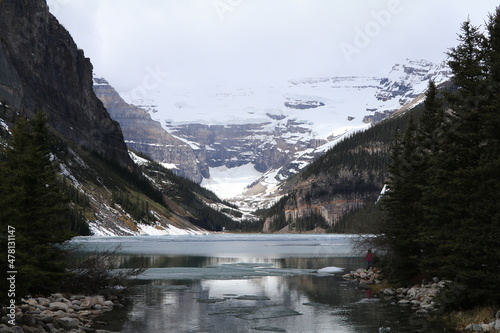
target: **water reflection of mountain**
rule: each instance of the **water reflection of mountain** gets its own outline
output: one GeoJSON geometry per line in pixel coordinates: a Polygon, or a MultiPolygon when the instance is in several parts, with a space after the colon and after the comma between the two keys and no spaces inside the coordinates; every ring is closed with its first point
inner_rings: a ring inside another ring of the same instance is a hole
{"type": "Polygon", "coordinates": [[[343,267],[346,273],[364,264],[362,258],[283,258],[279,259],[261,258],[226,258],[195,256],[170,256],[152,255],[142,256],[118,255],[117,259],[123,269],[140,261],[145,265],[167,274],[159,278],[131,281],[132,287],[129,296],[131,302],[128,307],[106,315],[102,320],[108,322],[114,331],[129,332],[155,332],[164,331],[189,332],[251,332],[256,327],[275,327],[293,331],[322,332],[326,329],[338,332],[357,332],[376,331],[380,327],[390,327],[394,330],[410,328],[418,329],[428,324],[421,318],[410,318],[411,314],[388,302],[373,298],[351,282],[342,279],[342,273],[321,275],[314,273],[317,269],[325,267],[343,267]],[[174,273],[182,270],[197,272],[184,279],[176,279],[174,273]],[[216,277],[210,270],[236,272],[228,276],[216,277]],[[241,270],[249,273],[241,275],[241,270]],[[210,272],[204,278],[204,272],[210,272]],[[167,272],[174,272],[170,277],[167,272]]]}

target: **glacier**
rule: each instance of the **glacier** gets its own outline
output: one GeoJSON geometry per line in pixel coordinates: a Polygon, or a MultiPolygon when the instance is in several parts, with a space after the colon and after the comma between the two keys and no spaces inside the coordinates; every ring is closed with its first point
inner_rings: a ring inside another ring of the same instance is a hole
{"type": "MultiPolygon", "coordinates": [[[[423,60],[405,59],[391,69],[386,77],[355,76],[307,78],[278,81],[269,84],[235,85],[217,85],[194,89],[179,87],[170,82],[145,96],[128,102],[143,106],[162,127],[172,135],[189,144],[197,157],[200,168],[204,170],[202,184],[223,198],[236,204],[248,211],[267,206],[279,198],[278,190],[280,182],[297,173],[306,166],[316,157],[356,131],[361,131],[408,105],[415,106],[422,102],[429,80],[434,80],[437,85],[449,80],[451,73],[445,61],[436,64],[423,60]]],[[[170,168],[179,167],[172,164],[170,168]]]]}

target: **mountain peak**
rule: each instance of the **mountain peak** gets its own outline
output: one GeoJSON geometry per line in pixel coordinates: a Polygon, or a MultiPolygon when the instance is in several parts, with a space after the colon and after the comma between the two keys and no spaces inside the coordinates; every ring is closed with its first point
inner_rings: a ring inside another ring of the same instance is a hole
{"type": "Polygon", "coordinates": [[[376,94],[376,98],[381,101],[387,101],[395,98],[399,98],[401,108],[426,90],[429,80],[433,79],[437,85],[447,80],[451,77],[451,71],[447,66],[446,61],[436,64],[423,59],[416,60],[407,58],[402,62],[393,66],[387,77],[382,79],[380,83],[381,87],[380,91],[376,94]]]}

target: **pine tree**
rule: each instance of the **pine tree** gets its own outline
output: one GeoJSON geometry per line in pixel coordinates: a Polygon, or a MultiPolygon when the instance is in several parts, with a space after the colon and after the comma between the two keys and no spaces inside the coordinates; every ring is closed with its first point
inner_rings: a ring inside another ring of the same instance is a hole
{"type": "Polygon", "coordinates": [[[418,135],[418,139],[421,143],[423,149],[427,150],[426,154],[430,154],[436,147],[439,142],[441,136],[442,126],[444,119],[443,103],[440,97],[434,81],[430,80],[426,94],[426,98],[424,104],[424,111],[421,116],[419,122],[418,135]]]}
{"type": "Polygon", "coordinates": [[[473,26],[469,19],[461,25],[461,29],[462,33],[458,35],[459,44],[456,48],[451,48],[447,54],[450,58],[448,64],[453,72],[453,81],[459,88],[457,95],[460,99],[459,104],[454,106],[459,106],[466,109],[473,106],[477,103],[476,97],[478,93],[478,81],[485,77],[486,73],[485,62],[485,54],[484,47],[486,43],[486,38],[480,31],[479,27],[473,26]]]}
{"type": "Polygon", "coordinates": [[[498,88],[498,61],[500,50],[498,27],[499,10],[491,16],[488,28],[489,36],[485,37],[468,22],[463,23],[459,46],[450,50],[450,63],[454,76],[453,80],[458,90],[447,98],[451,110],[442,126],[443,134],[438,149],[431,154],[427,173],[428,185],[423,189],[422,204],[426,229],[422,236],[423,250],[422,269],[432,274],[453,279],[467,290],[454,300],[455,306],[466,307],[500,299],[499,285],[500,263],[500,253],[498,249],[500,233],[499,217],[500,185],[498,138],[498,111],[500,106],[498,88]]]}
{"type": "Polygon", "coordinates": [[[463,174],[464,178],[473,179],[469,192],[471,193],[470,199],[474,204],[470,206],[469,216],[467,228],[469,235],[464,235],[462,240],[466,245],[463,249],[468,257],[465,273],[461,272],[461,277],[467,285],[473,285],[480,281],[481,288],[477,288],[468,301],[473,302],[487,299],[499,302],[500,298],[500,169],[500,47],[500,6],[489,18],[487,25],[487,39],[485,43],[485,66],[487,70],[487,76],[482,80],[481,93],[477,97],[480,101],[478,106],[477,125],[472,128],[478,128],[477,139],[472,142],[477,154],[471,165],[463,174]]]}
{"type": "Polygon", "coordinates": [[[487,27],[488,35],[488,39],[486,44],[485,61],[488,70],[488,74],[486,78],[486,87],[483,98],[488,101],[487,105],[484,110],[483,117],[483,131],[482,135],[487,141],[488,145],[483,145],[489,149],[488,156],[493,158],[498,157],[498,143],[500,140],[500,117],[499,118],[500,108],[500,7],[498,7],[494,15],[490,15],[487,27]]]}
{"type": "Polygon", "coordinates": [[[419,275],[420,258],[421,254],[418,235],[421,219],[419,205],[420,189],[414,180],[417,176],[418,169],[422,163],[415,143],[416,127],[411,119],[402,139],[396,138],[392,151],[389,173],[388,189],[383,203],[384,209],[388,214],[382,224],[380,232],[382,236],[378,241],[385,249],[387,254],[384,269],[389,278],[407,282],[419,275]]]}
{"type": "Polygon", "coordinates": [[[402,139],[396,139],[392,152],[391,163],[389,167],[389,180],[388,184],[389,190],[383,202],[384,210],[388,213],[382,225],[382,232],[387,239],[382,240],[389,246],[390,260],[386,260],[386,267],[392,271],[392,277],[404,281],[408,281],[420,275],[422,265],[423,245],[428,229],[423,218],[422,203],[422,195],[428,185],[427,174],[430,156],[435,149],[437,144],[436,139],[442,118],[441,102],[434,82],[430,81],[426,96],[425,106],[418,127],[414,125],[413,120],[409,123],[402,139]]]}
{"type": "Polygon", "coordinates": [[[443,141],[445,128],[444,118],[443,104],[435,84],[431,79],[426,94],[426,99],[424,103],[424,111],[421,116],[417,132],[416,138],[417,151],[421,158],[421,163],[416,168],[414,176],[411,180],[418,189],[418,195],[415,199],[418,210],[420,222],[418,230],[418,241],[421,253],[421,259],[419,263],[421,272],[431,273],[429,267],[429,259],[439,244],[440,240],[434,237],[439,227],[432,224],[430,220],[425,215],[425,206],[428,201],[428,193],[433,190],[434,185],[430,182],[434,172],[432,164],[433,156],[438,152],[443,141]]]}
{"type": "Polygon", "coordinates": [[[65,273],[64,261],[61,250],[55,246],[67,240],[73,235],[70,231],[71,225],[67,218],[70,214],[67,201],[61,193],[61,189],[50,151],[50,136],[47,129],[45,116],[38,112],[33,120],[29,122],[23,119],[18,120],[12,131],[12,135],[7,146],[2,149],[2,161],[0,169],[2,198],[0,202],[1,222],[1,230],[7,230],[8,224],[16,229],[16,268],[18,272],[16,296],[21,297],[29,293],[47,293],[55,290],[65,273]]]}

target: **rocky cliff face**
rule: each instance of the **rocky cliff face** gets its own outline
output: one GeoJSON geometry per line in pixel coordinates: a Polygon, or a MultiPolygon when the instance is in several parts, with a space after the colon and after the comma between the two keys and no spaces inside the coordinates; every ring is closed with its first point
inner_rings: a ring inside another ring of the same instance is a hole
{"type": "Polygon", "coordinates": [[[0,97],[4,113],[3,117],[6,121],[13,120],[16,115],[31,117],[37,111],[45,111],[50,126],[63,137],[120,164],[129,168],[135,168],[130,158],[118,123],[112,120],[104,107],[92,91],[92,66],[89,59],[85,57],[83,51],[79,50],[67,30],[50,13],[44,0],[0,0],[0,97]]]}
{"type": "Polygon", "coordinates": [[[103,103],[113,119],[119,122],[126,142],[127,146],[136,151],[144,153],[171,170],[177,174],[185,177],[199,183],[202,181],[202,173],[198,162],[191,146],[176,138],[163,129],[158,121],[154,121],[146,110],[131,104],[126,103],[109,83],[104,78],[94,78],[94,83],[93,88],[97,96],[103,103]]]}
{"type": "Polygon", "coordinates": [[[395,98],[399,98],[402,106],[418,96],[421,92],[422,85],[425,87],[429,80],[434,80],[438,82],[442,82],[451,76],[451,71],[445,62],[435,64],[431,62],[423,60],[415,60],[408,59],[403,63],[394,65],[387,77],[382,79],[380,83],[382,89],[376,94],[377,100],[386,101],[395,98]]]}
{"type": "MultiPolygon", "coordinates": [[[[301,122],[290,120],[276,127],[270,122],[243,124],[213,125],[197,124],[187,124],[179,126],[171,126],[170,131],[177,136],[187,139],[195,144],[195,152],[200,160],[204,161],[209,168],[216,168],[224,166],[228,168],[234,168],[251,163],[257,171],[263,173],[271,169],[279,169],[291,163],[296,152],[318,147],[327,140],[296,140],[310,134],[310,130],[302,126],[301,122]]],[[[203,177],[209,178],[210,174],[206,172],[203,177]]],[[[285,179],[287,175],[283,174],[281,179],[285,179]]]]}
{"type": "MultiPolygon", "coordinates": [[[[373,176],[368,172],[354,172],[350,170],[342,170],[340,173],[332,175],[323,173],[309,178],[303,179],[294,185],[283,208],[284,217],[288,230],[307,231],[315,227],[326,228],[333,227],[341,217],[350,212],[357,210],[366,204],[368,200],[374,200],[374,194],[379,193],[383,185],[380,181],[375,180],[373,176]],[[305,221],[311,221],[309,229],[303,227],[305,221]]],[[[272,225],[277,216],[272,216],[265,221],[263,232],[275,231],[277,229],[272,225]]]]}

